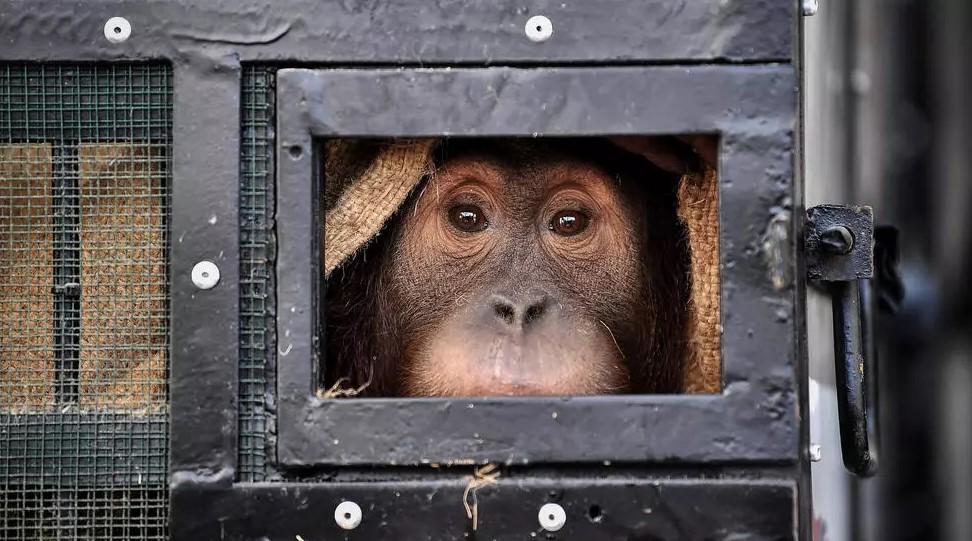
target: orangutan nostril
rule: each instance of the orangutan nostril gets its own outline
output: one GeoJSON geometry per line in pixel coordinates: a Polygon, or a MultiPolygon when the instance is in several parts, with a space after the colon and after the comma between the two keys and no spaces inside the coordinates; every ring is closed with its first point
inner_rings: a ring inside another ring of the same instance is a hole
{"type": "Polygon", "coordinates": [[[515,310],[511,304],[503,301],[496,301],[493,306],[495,314],[507,324],[510,325],[514,324],[515,316],[515,310]]]}
{"type": "Polygon", "coordinates": [[[529,324],[536,321],[542,317],[545,311],[546,302],[540,302],[532,305],[528,308],[525,314],[524,320],[524,324],[529,324]]]}

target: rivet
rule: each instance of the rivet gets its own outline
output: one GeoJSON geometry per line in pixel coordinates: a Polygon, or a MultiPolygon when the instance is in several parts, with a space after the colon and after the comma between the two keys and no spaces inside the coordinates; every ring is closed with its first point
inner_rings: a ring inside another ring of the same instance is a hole
{"type": "Polygon", "coordinates": [[[113,43],[121,43],[125,41],[130,37],[132,30],[130,22],[125,17],[111,17],[106,21],[104,28],[104,34],[106,39],[113,43]]]}
{"type": "Polygon", "coordinates": [[[818,0],[803,0],[802,5],[802,15],[808,17],[813,16],[817,13],[819,5],[818,4],[818,0]]]}
{"type": "Polygon", "coordinates": [[[529,17],[525,25],[525,34],[532,42],[542,42],[547,40],[552,36],[553,32],[552,22],[546,16],[540,15],[529,17]]]}
{"type": "Polygon", "coordinates": [[[352,501],[345,501],[336,506],[334,513],[335,520],[339,527],[346,530],[350,530],[354,529],[361,523],[362,517],[362,511],[359,505],[352,501]]]}
{"type": "Polygon", "coordinates": [[[220,278],[220,272],[218,267],[211,261],[200,261],[192,268],[191,275],[192,282],[200,289],[205,290],[211,289],[216,286],[220,278]]]}
{"type": "Polygon", "coordinates": [[[556,503],[547,503],[540,507],[538,515],[538,519],[541,527],[545,530],[551,532],[556,532],[563,528],[566,522],[566,513],[563,507],[556,503]]]}
{"type": "Polygon", "coordinates": [[[822,459],[822,448],[820,444],[811,444],[809,447],[809,457],[812,462],[820,462],[822,459]]]}

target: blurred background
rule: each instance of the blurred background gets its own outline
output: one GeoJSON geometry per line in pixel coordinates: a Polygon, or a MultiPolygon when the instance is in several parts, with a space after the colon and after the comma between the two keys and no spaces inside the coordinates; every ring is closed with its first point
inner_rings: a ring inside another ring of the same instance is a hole
{"type": "Polygon", "coordinates": [[[808,309],[812,442],[820,445],[823,459],[813,464],[814,538],[824,540],[972,540],[972,294],[969,283],[972,270],[972,28],[972,0],[820,0],[816,15],[805,18],[805,146],[807,207],[824,202],[873,205],[876,225],[890,224],[899,228],[900,272],[907,293],[897,312],[877,317],[881,439],[878,476],[864,480],[854,478],[842,468],[837,423],[830,299],[815,291],[809,292],[808,309]]]}

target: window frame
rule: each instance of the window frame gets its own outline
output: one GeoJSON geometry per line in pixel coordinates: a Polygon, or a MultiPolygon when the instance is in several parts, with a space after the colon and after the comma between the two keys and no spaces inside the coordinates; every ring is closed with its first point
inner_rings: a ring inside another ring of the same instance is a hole
{"type": "Polygon", "coordinates": [[[415,69],[279,69],[277,76],[277,209],[277,248],[278,424],[277,457],[281,467],[495,463],[510,464],[635,462],[720,463],[747,461],[797,461],[799,454],[797,289],[790,278],[781,289],[773,285],[774,264],[789,270],[798,254],[792,222],[778,244],[785,261],[772,263],[763,258],[764,224],[786,207],[794,189],[795,76],[790,65],[694,66],[415,69]],[[719,134],[720,262],[723,392],[711,395],[631,395],[570,397],[321,399],[317,397],[319,247],[318,176],[322,170],[318,140],[329,137],[443,137],[659,135],[719,134]],[[556,100],[557,107],[545,107],[547,100],[556,100]]]}

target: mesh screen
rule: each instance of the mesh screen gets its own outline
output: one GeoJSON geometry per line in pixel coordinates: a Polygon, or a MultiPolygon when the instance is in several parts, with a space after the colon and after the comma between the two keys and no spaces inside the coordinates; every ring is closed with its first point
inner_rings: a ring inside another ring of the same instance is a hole
{"type": "Polygon", "coordinates": [[[273,404],[268,404],[271,370],[269,353],[273,351],[273,300],[272,269],[273,245],[272,222],[274,197],[273,184],[273,89],[276,70],[264,67],[247,67],[243,74],[242,113],[242,179],[240,209],[241,224],[240,329],[240,436],[238,473],[240,481],[262,481],[266,477],[268,433],[273,431],[273,418],[269,413],[273,404]]]}
{"type": "Polygon", "coordinates": [[[163,65],[121,64],[103,65],[0,64],[0,539],[164,539],[166,533],[168,408],[166,387],[169,342],[167,265],[172,101],[170,67],[163,65]]]}

